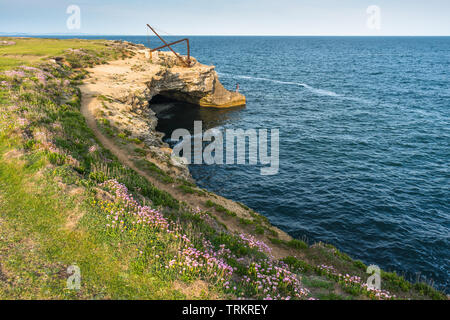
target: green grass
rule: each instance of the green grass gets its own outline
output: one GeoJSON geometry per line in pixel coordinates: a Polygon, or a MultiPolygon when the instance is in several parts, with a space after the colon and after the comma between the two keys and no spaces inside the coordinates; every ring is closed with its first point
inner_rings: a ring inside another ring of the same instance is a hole
{"type": "Polygon", "coordinates": [[[206,194],[205,192],[196,188],[193,188],[189,186],[183,184],[179,186],[178,185],[178,190],[179,189],[185,193],[188,194],[195,194],[199,196],[205,196],[206,194]]]}
{"type": "Polygon", "coordinates": [[[178,178],[177,181],[178,182],[186,186],[192,187],[193,188],[197,187],[196,184],[191,182],[184,179],[182,179],[178,178]]]}
{"type": "MultiPolygon", "coordinates": [[[[21,239],[26,235],[43,250],[29,254],[20,243],[16,245],[17,250],[11,250],[0,267],[1,277],[6,277],[8,286],[0,287],[0,298],[15,298],[132,299],[177,299],[186,297],[174,289],[173,281],[208,280],[208,271],[201,275],[196,272],[168,272],[165,267],[169,261],[180,249],[169,235],[150,228],[135,234],[113,234],[105,229],[106,210],[112,202],[99,201],[98,185],[113,178],[126,186],[131,194],[161,210],[178,225],[176,232],[187,234],[196,247],[202,249],[206,234],[210,239],[217,239],[216,231],[198,216],[185,211],[179,202],[168,193],[160,190],[134,171],[125,167],[107,150],[100,148],[90,151],[90,146],[98,143],[80,112],[80,90],[66,85],[53,88],[54,82],[50,80],[43,89],[37,81],[30,82],[25,78],[15,80],[13,90],[18,92],[17,99],[21,108],[9,110],[9,95],[1,93],[2,111],[5,116],[0,119],[0,134],[5,152],[12,149],[25,151],[23,161],[0,161],[0,183],[8,186],[1,196],[2,231],[12,237],[15,233],[9,229],[20,230],[21,239]],[[66,291],[67,267],[74,262],[81,268],[83,285],[80,292],[66,291]],[[25,273],[29,280],[22,285],[10,285],[9,278],[15,278],[25,273]],[[83,196],[70,198],[65,187],[82,189],[83,196]],[[36,270],[44,269],[48,267],[50,277],[35,276],[36,270]],[[26,128],[18,128],[15,119],[26,116],[26,128]],[[36,138],[40,132],[44,132],[45,141],[51,141],[52,147],[44,145],[41,138],[36,138]],[[65,227],[74,214],[80,216],[69,229],[65,227]],[[154,250],[158,250],[163,260],[154,258],[154,250]],[[40,288],[55,288],[42,293],[40,288]],[[63,96],[73,97],[67,102],[63,96]],[[142,255],[137,257],[138,247],[142,255]],[[26,273],[28,265],[31,274],[26,273]],[[34,175],[40,172],[39,179],[34,175]]],[[[61,70],[55,65],[51,71],[56,77],[81,79],[85,73],[81,70],[61,70]]],[[[144,164],[148,171],[164,180],[176,181],[165,172],[147,160],[144,164]]],[[[215,297],[221,297],[220,286],[213,280],[207,283],[209,289],[215,292],[215,297]]],[[[78,62],[83,66],[88,66],[92,63],[100,63],[103,59],[92,57],[78,62]]],[[[227,241],[233,240],[234,250],[239,253],[239,247],[246,248],[231,236],[227,241]]],[[[102,126],[117,134],[107,121],[99,121],[102,126]]],[[[208,298],[209,292],[203,292],[201,297],[208,298]]],[[[135,143],[141,143],[138,139],[129,140],[135,143]]],[[[124,132],[120,138],[129,138],[124,132]]]]}
{"type": "Polygon", "coordinates": [[[247,225],[251,225],[255,223],[251,220],[243,218],[239,218],[239,223],[242,225],[246,226],[247,225]]]}
{"type": "Polygon", "coordinates": [[[354,263],[354,266],[365,272],[367,269],[367,267],[362,261],[358,260],[354,260],[353,265],[354,263]]]}
{"type": "Polygon", "coordinates": [[[294,257],[290,256],[286,257],[287,258],[282,259],[282,261],[289,265],[293,270],[303,272],[301,273],[305,273],[313,270],[313,267],[309,264],[304,261],[294,257]]]}
{"type": "Polygon", "coordinates": [[[221,205],[214,202],[210,200],[207,200],[205,203],[206,207],[210,208],[213,207],[217,212],[226,214],[226,216],[232,217],[236,217],[237,215],[236,213],[231,211],[227,209],[221,205]]]}
{"type": "Polygon", "coordinates": [[[265,229],[262,227],[258,225],[256,226],[255,227],[255,232],[256,234],[263,235],[265,233],[265,229]]]}
{"type": "Polygon", "coordinates": [[[126,132],[122,132],[117,134],[117,137],[121,139],[124,144],[131,142],[138,145],[143,143],[142,142],[140,139],[136,138],[131,138],[129,135],[131,134],[126,132]]]}
{"type": "MultiPolygon", "coordinates": [[[[166,193],[156,188],[132,170],[123,167],[108,151],[101,149],[92,154],[87,150],[95,139],[80,112],[80,94],[78,89],[57,85],[54,90],[50,82],[45,89],[34,90],[35,84],[26,83],[26,78],[17,89],[20,108],[14,112],[7,109],[9,101],[7,92],[0,91],[0,102],[4,118],[0,123],[2,129],[0,133],[0,215],[2,240],[0,254],[0,275],[5,281],[0,281],[0,298],[61,299],[170,299],[185,298],[170,285],[176,278],[170,279],[158,270],[144,273],[135,267],[135,246],[114,247],[112,242],[105,238],[100,226],[104,218],[90,203],[96,195],[89,191],[100,182],[113,178],[123,182],[133,191],[138,190],[155,205],[175,209],[179,207],[178,201],[166,193]],[[74,263],[82,269],[82,291],[66,290],[67,267],[74,263]],[[25,135],[17,135],[14,122],[16,112],[26,112],[28,123],[25,135]],[[46,150],[34,136],[42,131],[52,138],[54,145],[52,151],[46,150]],[[22,150],[26,153],[21,159],[9,159],[4,156],[9,150],[22,150]],[[83,189],[82,196],[69,196],[64,185],[83,189]],[[74,224],[75,230],[66,226],[74,215],[81,217],[79,222],[74,224]],[[62,93],[72,98],[62,104],[62,93]],[[54,165],[50,171],[48,165],[54,165]],[[64,184],[60,188],[59,180],[64,184]]],[[[81,78],[86,73],[51,69],[55,76],[70,79],[81,78]]],[[[64,42],[45,53],[50,54],[59,53],[73,43],[64,42]]],[[[1,56],[0,63],[4,69],[12,65],[10,59],[1,56]]],[[[103,59],[94,57],[81,62],[88,64],[103,59]]],[[[37,46],[32,53],[24,49],[23,54],[41,54],[37,46]]]]}
{"type": "MultiPolygon", "coordinates": [[[[70,198],[59,190],[52,181],[42,178],[35,181],[32,175],[35,170],[9,163],[0,158],[0,180],[2,193],[0,202],[2,225],[2,236],[7,236],[7,242],[1,242],[1,247],[8,247],[7,257],[2,260],[3,273],[20,278],[10,283],[0,282],[0,298],[28,298],[32,299],[41,298],[76,298],[86,299],[109,298],[113,299],[122,298],[134,299],[147,297],[151,299],[164,298],[179,298],[183,296],[171,288],[170,283],[157,276],[151,277],[136,273],[124,266],[131,261],[123,260],[118,263],[116,249],[96,237],[89,230],[83,229],[71,231],[65,229],[66,218],[73,214],[73,208],[79,208],[78,214],[90,215],[91,211],[75,198],[70,198]],[[66,290],[67,267],[75,262],[81,268],[83,285],[81,292],[66,290]],[[4,221],[8,222],[5,228],[4,221]]],[[[130,248],[124,248],[120,255],[121,259],[132,254],[130,248]]]]}
{"type": "MultiPolygon", "coordinates": [[[[12,58],[0,55],[0,72],[7,70],[9,70],[21,65],[25,65],[28,64],[28,61],[18,58],[12,58]]],[[[0,50],[1,52],[1,48],[0,46],[0,50]]]]}
{"type": "MultiPolygon", "coordinates": [[[[124,56],[124,51],[106,46],[103,41],[23,39],[13,39],[18,45],[0,48],[0,71],[24,64],[35,65],[54,75],[43,85],[31,71],[19,79],[0,75],[0,80],[8,80],[10,91],[0,89],[0,236],[0,299],[21,298],[40,299],[172,299],[195,298],[192,294],[186,296],[174,289],[174,283],[180,281],[187,285],[196,280],[206,281],[209,290],[201,297],[236,298],[232,291],[227,291],[212,273],[205,269],[196,270],[166,269],[167,264],[181,249],[180,240],[184,234],[196,250],[211,250],[216,253],[226,247],[224,260],[236,270],[231,280],[246,297],[253,299],[261,297],[255,285],[244,287],[241,276],[250,275],[256,280],[255,264],[267,265],[269,256],[233,233],[211,213],[194,210],[168,193],[159,189],[135,171],[122,165],[114,155],[101,147],[80,112],[81,93],[76,87],[87,74],[82,68],[124,56]],[[173,233],[154,228],[135,229],[136,216],[133,210],[146,205],[162,214],[170,223],[173,233]],[[81,267],[83,289],[77,293],[66,289],[67,267],[74,263],[81,267]],[[127,196],[135,198],[138,205],[128,206],[114,197],[115,192],[100,184],[113,179],[127,187],[127,196]],[[122,211],[126,232],[117,232],[106,227],[108,216],[122,211]],[[40,65],[42,58],[62,54],[72,67],[50,64],[40,65]],[[84,48],[82,52],[65,52],[66,48],[84,48]],[[15,158],[13,151],[21,156],[15,158]]],[[[345,292],[353,298],[362,296],[361,289],[344,286],[332,276],[320,273],[317,266],[321,264],[333,265],[339,272],[366,277],[364,263],[354,260],[331,245],[309,246],[301,240],[282,241],[266,219],[240,203],[253,219],[239,218],[238,222],[246,229],[262,235],[268,232],[272,243],[302,258],[290,256],[283,259],[290,270],[302,278],[315,296],[324,299],[347,299],[345,292]],[[335,292],[333,286],[341,289],[335,292]]],[[[412,284],[393,273],[382,273],[383,286],[403,297],[442,299],[446,297],[425,283],[412,284]]],[[[164,182],[177,184],[177,188],[187,194],[203,195],[205,191],[198,189],[194,183],[181,179],[175,179],[153,163],[142,159],[136,163],[147,172],[164,182]]],[[[129,152],[144,155],[140,139],[130,139],[131,133],[118,131],[105,119],[99,119],[99,128],[116,140],[140,145],[132,145],[129,152]]],[[[236,213],[208,199],[204,205],[222,215],[236,217],[236,213]]],[[[107,97],[99,98],[108,102],[107,97]]]]}
{"type": "Polygon", "coordinates": [[[7,40],[16,42],[16,45],[6,46],[0,46],[0,54],[18,54],[44,57],[58,55],[62,54],[67,48],[79,49],[81,48],[89,50],[96,50],[103,51],[105,48],[105,42],[101,40],[94,40],[94,41],[78,39],[54,39],[46,38],[48,39],[34,38],[18,38],[10,37],[6,38],[4,37],[0,40],[7,40]]]}
{"type": "Polygon", "coordinates": [[[98,97],[97,95],[97,98],[103,101],[108,102],[113,102],[113,99],[107,97],[103,95],[99,95],[98,97]]]}
{"type": "Polygon", "coordinates": [[[269,239],[273,244],[282,245],[292,248],[300,250],[309,248],[309,246],[303,241],[297,239],[293,239],[289,241],[283,240],[276,238],[269,238],[269,239]]]}
{"type": "Polygon", "coordinates": [[[104,118],[101,118],[97,120],[97,124],[103,133],[110,137],[116,137],[118,134],[118,130],[114,127],[111,124],[109,120],[104,118]]]}
{"type": "Polygon", "coordinates": [[[303,282],[307,287],[314,288],[319,288],[329,290],[333,290],[334,288],[334,283],[329,281],[324,280],[315,278],[305,278],[307,277],[303,278],[303,282]]]}
{"type": "Polygon", "coordinates": [[[321,293],[317,295],[317,296],[319,300],[346,300],[349,298],[347,298],[342,295],[334,293],[321,293]]]}
{"type": "Polygon", "coordinates": [[[447,296],[443,293],[438,291],[430,285],[422,282],[418,282],[413,285],[414,289],[424,296],[427,296],[434,300],[448,300],[447,296]]]}
{"type": "Polygon", "coordinates": [[[209,208],[215,207],[213,206],[215,205],[213,201],[209,200],[208,199],[205,203],[205,206],[209,208]]]}
{"type": "Polygon", "coordinates": [[[134,162],[141,168],[147,171],[160,180],[166,183],[174,183],[175,179],[168,174],[163,170],[153,163],[149,161],[144,159],[141,159],[134,162]]]}
{"type": "Polygon", "coordinates": [[[308,248],[308,245],[303,241],[297,239],[293,239],[289,241],[285,244],[289,247],[297,249],[304,249],[308,248]]]}
{"type": "Polygon", "coordinates": [[[136,153],[140,156],[146,157],[145,156],[147,155],[147,151],[141,148],[135,148],[134,151],[136,153]]]}
{"type": "Polygon", "coordinates": [[[404,279],[404,278],[398,275],[394,272],[382,272],[381,275],[381,279],[383,283],[383,286],[389,290],[397,290],[399,289],[403,291],[408,291],[412,288],[412,284],[404,279]]]}

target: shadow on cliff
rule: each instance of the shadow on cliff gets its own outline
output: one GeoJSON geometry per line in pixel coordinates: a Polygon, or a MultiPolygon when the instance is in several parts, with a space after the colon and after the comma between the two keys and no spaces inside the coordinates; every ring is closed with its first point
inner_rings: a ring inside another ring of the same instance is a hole
{"type": "Polygon", "coordinates": [[[214,108],[202,107],[192,104],[175,100],[162,95],[156,95],[150,102],[150,108],[155,112],[158,119],[158,123],[156,130],[165,134],[164,141],[169,142],[169,140],[173,131],[179,128],[183,128],[188,130],[193,134],[194,121],[202,121],[203,131],[213,128],[221,127],[228,123],[233,122],[239,119],[241,113],[245,108],[246,106],[229,108],[214,108]]]}

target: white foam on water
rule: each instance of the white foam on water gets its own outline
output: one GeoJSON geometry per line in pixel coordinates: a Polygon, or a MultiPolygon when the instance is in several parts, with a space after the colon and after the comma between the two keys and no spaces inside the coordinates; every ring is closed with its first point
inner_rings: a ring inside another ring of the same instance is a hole
{"type": "Polygon", "coordinates": [[[310,86],[306,84],[300,84],[300,85],[314,93],[321,95],[336,97],[340,97],[342,96],[334,92],[322,89],[315,88],[310,86]]]}
{"type": "Polygon", "coordinates": [[[305,83],[291,82],[259,77],[254,77],[243,75],[236,75],[225,73],[217,73],[220,75],[233,78],[244,79],[252,81],[264,81],[281,84],[299,86],[304,88],[315,94],[323,96],[327,96],[351,100],[368,103],[369,101],[353,97],[347,97],[339,94],[335,92],[323,89],[316,88],[309,85],[305,83]]]}

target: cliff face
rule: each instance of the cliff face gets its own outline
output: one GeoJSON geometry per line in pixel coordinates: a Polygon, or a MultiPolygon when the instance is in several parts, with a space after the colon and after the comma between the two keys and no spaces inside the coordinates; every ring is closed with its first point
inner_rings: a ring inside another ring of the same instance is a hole
{"type": "MultiPolygon", "coordinates": [[[[213,66],[202,65],[192,57],[192,67],[188,68],[182,66],[181,62],[170,52],[155,52],[151,54],[144,46],[125,43],[125,47],[134,53],[134,57],[123,60],[116,60],[104,65],[98,65],[93,68],[86,69],[96,76],[86,81],[82,89],[94,96],[101,96],[107,100],[108,110],[104,109],[100,106],[98,111],[118,128],[129,131],[132,135],[145,141],[147,145],[159,147],[166,146],[162,141],[162,135],[156,131],[157,119],[154,113],[150,108],[151,99],[157,95],[162,95],[177,100],[191,103],[206,107],[216,107],[220,108],[245,105],[245,96],[236,92],[230,92],[223,87],[213,66]]],[[[122,47],[124,43],[117,43],[122,47]]]]}
{"type": "MultiPolygon", "coordinates": [[[[245,105],[245,97],[237,92],[230,92],[223,87],[213,66],[202,65],[192,57],[192,67],[186,69],[172,52],[155,52],[151,54],[149,49],[139,45],[129,44],[120,42],[115,44],[132,52],[135,56],[122,60],[117,60],[87,69],[91,73],[91,77],[85,81],[81,88],[86,97],[93,101],[89,104],[91,113],[98,119],[104,119],[123,132],[129,132],[132,137],[137,138],[144,142],[163,163],[170,155],[171,151],[162,140],[163,134],[156,131],[157,117],[150,107],[152,98],[159,95],[205,107],[229,107],[245,105]]],[[[181,171],[179,176],[189,177],[189,172],[186,166],[174,163],[181,171]]]]}
{"type": "Polygon", "coordinates": [[[177,100],[184,101],[206,107],[218,107],[220,108],[227,107],[241,106],[246,104],[245,98],[242,94],[226,90],[220,82],[214,66],[208,66],[198,63],[195,59],[191,58],[193,64],[191,68],[186,68],[181,66],[181,62],[170,52],[154,52],[151,56],[151,61],[162,68],[157,73],[147,84],[150,90],[152,95],[160,94],[177,100]]]}

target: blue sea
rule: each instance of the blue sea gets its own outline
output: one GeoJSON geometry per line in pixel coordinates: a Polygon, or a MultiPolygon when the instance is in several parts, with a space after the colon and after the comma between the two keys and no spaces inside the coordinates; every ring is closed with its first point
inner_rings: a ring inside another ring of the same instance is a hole
{"type": "MultiPolygon", "coordinates": [[[[204,120],[204,128],[263,128],[280,130],[280,170],[276,176],[260,176],[260,167],[247,165],[191,165],[190,170],[200,186],[224,196],[242,202],[268,217],[272,223],[295,237],[312,243],[320,241],[331,243],[354,258],[369,264],[375,264],[388,271],[395,271],[413,280],[418,277],[449,293],[450,253],[449,238],[450,212],[450,37],[205,37],[190,37],[192,55],[202,63],[215,65],[224,86],[233,91],[239,82],[240,90],[247,98],[247,107],[224,110],[204,109],[177,104],[162,117],[159,128],[169,135],[174,128],[182,127],[191,128],[193,120],[204,120]]],[[[101,37],[97,38],[121,39],[148,45],[146,37],[101,37]]],[[[150,44],[160,44],[156,38],[152,38],[150,44]]],[[[180,44],[177,49],[183,53],[185,48],[180,44]]],[[[181,37],[166,37],[171,41],[181,37]]]]}

